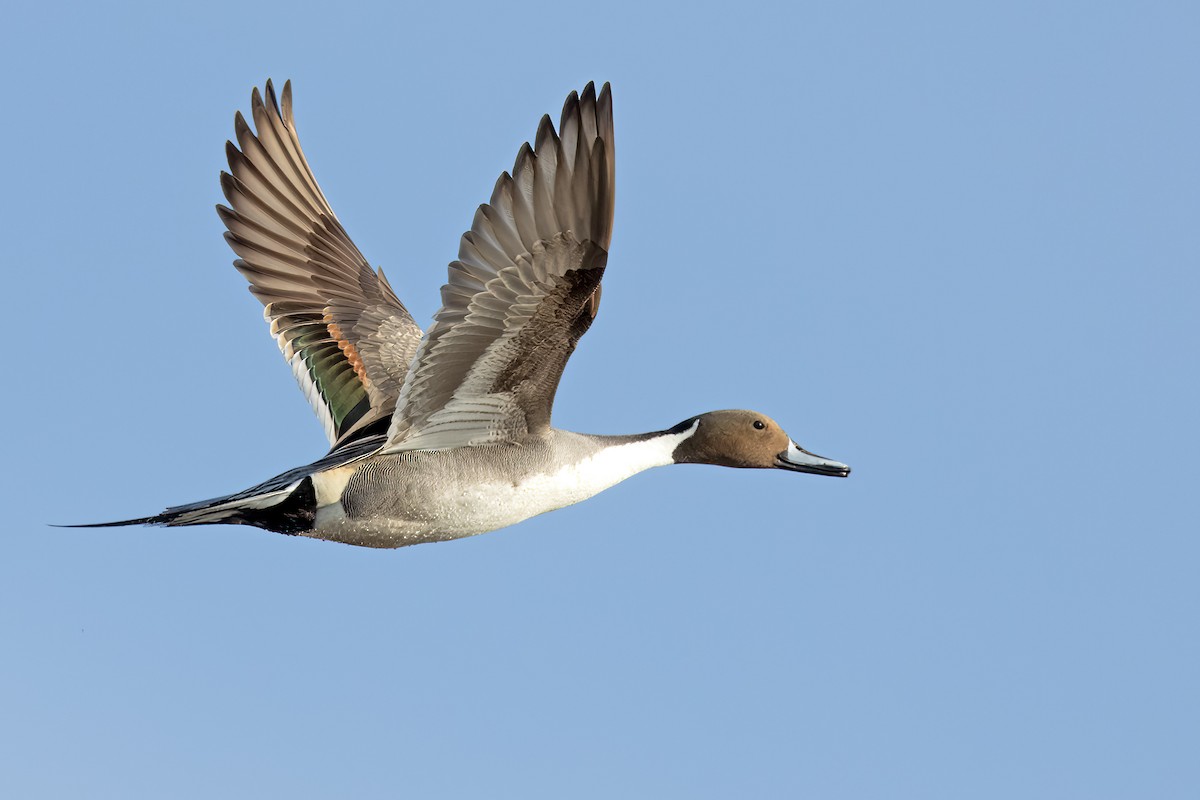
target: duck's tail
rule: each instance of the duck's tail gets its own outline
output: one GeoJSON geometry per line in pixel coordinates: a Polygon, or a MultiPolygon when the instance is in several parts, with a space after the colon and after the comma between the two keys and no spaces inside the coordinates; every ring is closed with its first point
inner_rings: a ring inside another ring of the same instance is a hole
{"type": "MultiPolygon", "coordinates": [[[[186,526],[208,524],[243,524],[292,535],[311,531],[316,518],[317,500],[312,475],[359,460],[377,451],[386,442],[386,435],[368,430],[361,436],[337,447],[325,456],[310,464],[295,468],[244,491],[208,500],[169,508],[157,515],[111,522],[62,526],[58,527],[112,527],[140,525],[186,526]]],[[[380,420],[384,426],[388,420],[380,420]]]]}
{"type": "Polygon", "coordinates": [[[62,527],[91,528],[145,525],[182,526],[210,524],[245,524],[285,534],[296,534],[311,530],[315,518],[316,498],[311,477],[307,476],[284,487],[257,492],[253,489],[231,495],[169,508],[158,515],[109,522],[58,526],[62,527]]]}

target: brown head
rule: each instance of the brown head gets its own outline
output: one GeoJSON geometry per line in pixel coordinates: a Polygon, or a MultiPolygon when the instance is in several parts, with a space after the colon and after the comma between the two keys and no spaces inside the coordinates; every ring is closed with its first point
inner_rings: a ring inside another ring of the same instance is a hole
{"type": "Polygon", "coordinates": [[[671,429],[672,434],[694,429],[694,433],[679,443],[673,454],[674,463],[699,463],[741,468],[776,468],[809,473],[846,477],[851,472],[848,466],[810,453],[797,445],[775,421],[763,414],[746,410],[725,410],[706,413],[685,421],[671,429]]]}

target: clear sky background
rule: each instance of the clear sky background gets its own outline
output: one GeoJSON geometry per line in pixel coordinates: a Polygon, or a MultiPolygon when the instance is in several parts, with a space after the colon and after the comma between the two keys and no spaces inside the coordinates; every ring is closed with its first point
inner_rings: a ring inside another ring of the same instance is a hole
{"type": "Polygon", "coordinates": [[[1194,798],[1200,795],[1200,548],[1197,500],[1200,219],[1200,11],[1194,3],[485,4],[207,3],[179,10],[158,3],[10,8],[0,35],[8,372],[0,398],[7,425],[0,573],[0,776],[10,797],[433,797],[1194,798]],[[660,429],[706,409],[749,406],[774,416],[805,447],[854,466],[849,480],[696,466],[654,470],[582,504],[495,534],[395,551],[374,551],[239,528],[60,530],[46,524],[131,517],[239,489],[324,453],[326,442],[235,270],[213,207],[234,113],[268,77],[293,79],[299,135],[342,223],[426,324],[462,232],[542,115],[590,80],[613,82],[618,156],[617,218],[601,315],[568,367],[555,408],[557,426],[602,434],[660,429]]]}

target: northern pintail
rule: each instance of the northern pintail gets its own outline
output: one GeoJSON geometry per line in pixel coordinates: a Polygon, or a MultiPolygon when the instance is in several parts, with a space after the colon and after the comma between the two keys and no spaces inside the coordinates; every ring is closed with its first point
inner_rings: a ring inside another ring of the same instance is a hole
{"type": "Polygon", "coordinates": [[[521,146],[511,173],[502,173],[487,204],[480,206],[442,289],[442,307],[423,333],[380,271],[373,269],[350,239],[317,185],[295,132],[290,81],[278,101],[270,80],[263,96],[255,88],[251,101],[254,131],[239,112],[235,117],[236,144],[226,143],[230,171],[220,176],[228,206],[217,206],[239,269],[262,304],[270,330],[328,434],[332,450],[320,459],[232,495],[166,509],[162,514],[100,525],[247,524],[274,531],[373,547],[395,547],[485,533],[584,500],[650,467],[682,463],[777,469],[846,477],[849,467],[803,450],[767,415],[739,409],[696,415],[664,431],[624,436],[585,435],[551,428],[551,407],[564,365],[597,314],[614,214],[614,137],[610,86],[568,95],[557,133],[548,115],[540,120],[533,145],[521,146]]]}

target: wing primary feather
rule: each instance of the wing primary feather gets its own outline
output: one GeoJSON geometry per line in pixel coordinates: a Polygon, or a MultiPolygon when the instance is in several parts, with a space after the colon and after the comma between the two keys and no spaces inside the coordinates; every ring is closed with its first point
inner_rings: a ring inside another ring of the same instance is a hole
{"type": "Polygon", "coordinates": [[[537,176],[537,157],[526,142],[520,149],[513,170],[513,218],[524,250],[528,252],[532,250],[538,239],[536,217],[533,198],[537,176]]]}
{"type": "Polygon", "coordinates": [[[589,82],[585,87],[579,98],[579,110],[581,134],[581,140],[586,147],[597,138],[596,112],[596,96],[594,82],[589,82]]]}
{"type": "Polygon", "coordinates": [[[557,167],[555,175],[554,194],[554,204],[560,227],[565,230],[570,230],[574,227],[578,216],[576,211],[574,193],[572,184],[574,164],[573,157],[569,158],[566,148],[560,139],[556,152],[557,167]]]}
{"type": "MultiPolygon", "coordinates": [[[[289,149],[282,138],[256,86],[252,93],[251,110],[257,132],[257,140],[268,156],[266,160],[276,172],[282,181],[293,189],[305,203],[314,208],[319,208],[320,202],[312,194],[311,188],[300,176],[300,171],[293,162],[289,149]]],[[[268,81],[268,93],[272,100],[273,109],[277,109],[273,89],[268,81]]]]}
{"type": "Polygon", "coordinates": [[[567,157],[567,164],[573,164],[579,135],[578,116],[578,95],[573,90],[568,96],[564,104],[561,116],[559,130],[559,138],[562,145],[562,151],[567,157]]]}

